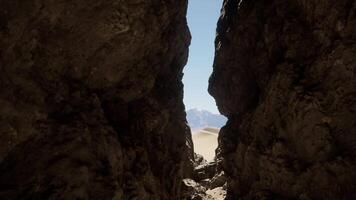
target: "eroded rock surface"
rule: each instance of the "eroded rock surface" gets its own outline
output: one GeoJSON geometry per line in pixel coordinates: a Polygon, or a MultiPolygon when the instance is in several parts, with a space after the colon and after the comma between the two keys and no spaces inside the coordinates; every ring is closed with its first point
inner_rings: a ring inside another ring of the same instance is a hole
{"type": "Polygon", "coordinates": [[[226,196],[226,185],[221,187],[216,187],[212,189],[207,188],[191,179],[185,179],[183,180],[182,195],[182,200],[224,200],[226,196]]]}
{"type": "Polygon", "coordinates": [[[222,166],[228,178],[228,190],[227,199],[339,199],[350,200],[356,198],[356,50],[356,0],[331,1],[327,0],[271,0],[267,1],[257,0],[225,0],[224,5],[217,29],[216,52],[213,75],[211,76],[209,91],[215,98],[221,112],[229,118],[227,125],[219,133],[219,152],[224,159],[222,166]]]}
{"type": "Polygon", "coordinates": [[[186,124],[183,102],[182,69],[186,62],[190,37],[185,18],[187,1],[163,0],[85,0],[68,1],[56,0],[52,1],[42,0],[0,0],[0,199],[6,200],[25,199],[108,199],[116,200],[127,199],[179,199],[181,183],[183,173],[190,165],[183,167],[184,161],[193,159],[193,152],[186,153],[186,142],[191,145],[190,131],[186,124]]]}
{"type": "Polygon", "coordinates": [[[221,169],[215,161],[207,162],[200,154],[195,154],[194,170],[192,176],[183,180],[182,183],[182,200],[221,200],[225,199],[226,195],[227,183],[225,173],[221,169]]]}

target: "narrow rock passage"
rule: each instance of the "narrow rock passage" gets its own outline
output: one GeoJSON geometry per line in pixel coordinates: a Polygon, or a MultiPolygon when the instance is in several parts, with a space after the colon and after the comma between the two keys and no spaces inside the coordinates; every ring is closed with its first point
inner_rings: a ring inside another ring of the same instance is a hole
{"type": "Polygon", "coordinates": [[[194,152],[190,129],[187,124],[183,95],[183,69],[187,61],[190,36],[187,24],[187,0],[77,0],[73,1],[53,0],[0,0],[0,200],[35,200],[40,199],[63,200],[71,199],[94,200],[161,200],[218,199],[226,195],[226,200],[249,199],[284,200],[288,199],[309,200],[319,199],[354,200],[356,193],[356,0],[225,0],[217,27],[214,71],[209,81],[209,91],[215,98],[219,109],[229,120],[219,132],[217,154],[213,162],[208,162],[194,152]]]}

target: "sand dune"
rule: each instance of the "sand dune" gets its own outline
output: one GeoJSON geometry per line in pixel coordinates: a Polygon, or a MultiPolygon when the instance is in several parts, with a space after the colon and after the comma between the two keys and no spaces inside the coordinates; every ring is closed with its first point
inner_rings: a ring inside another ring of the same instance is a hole
{"type": "Polygon", "coordinates": [[[217,128],[210,127],[195,131],[194,131],[192,135],[194,146],[194,151],[199,154],[203,156],[206,160],[210,161],[214,159],[215,153],[215,149],[217,148],[218,144],[217,140],[218,136],[219,129],[217,128]]]}

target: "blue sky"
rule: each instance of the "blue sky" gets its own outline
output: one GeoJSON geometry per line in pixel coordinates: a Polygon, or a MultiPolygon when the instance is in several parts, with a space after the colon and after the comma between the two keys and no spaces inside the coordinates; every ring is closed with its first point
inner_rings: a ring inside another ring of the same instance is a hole
{"type": "Polygon", "coordinates": [[[189,4],[187,18],[189,27],[191,32],[192,38],[189,54],[189,58],[188,63],[184,70],[184,75],[183,79],[184,87],[184,102],[187,110],[193,108],[204,109],[214,113],[218,113],[214,99],[207,93],[208,84],[208,80],[212,71],[212,67],[214,56],[214,41],[217,21],[220,15],[220,10],[222,6],[222,0],[189,0],[189,4]]]}

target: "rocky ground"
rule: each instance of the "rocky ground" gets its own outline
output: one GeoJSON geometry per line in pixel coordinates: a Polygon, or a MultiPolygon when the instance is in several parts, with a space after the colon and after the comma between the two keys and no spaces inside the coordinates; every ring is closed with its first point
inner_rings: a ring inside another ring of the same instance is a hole
{"type": "Polygon", "coordinates": [[[195,164],[193,176],[190,178],[184,179],[182,185],[183,185],[182,190],[182,198],[185,200],[221,200],[225,199],[227,186],[226,179],[224,172],[220,170],[217,165],[216,161],[208,162],[199,154],[195,154],[195,164]]]}

